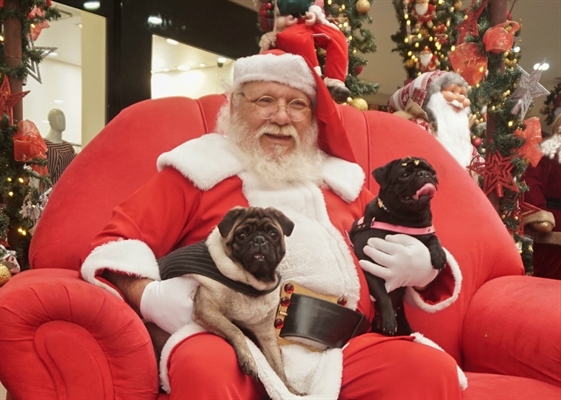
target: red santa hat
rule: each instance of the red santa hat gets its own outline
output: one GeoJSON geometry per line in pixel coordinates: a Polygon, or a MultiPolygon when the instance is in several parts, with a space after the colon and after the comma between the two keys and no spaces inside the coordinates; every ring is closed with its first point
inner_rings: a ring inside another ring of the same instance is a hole
{"type": "Polygon", "coordinates": [[[312,102],[314,115],[318,124],[318,145],[321,150],[330,155],[352,162],[356,162],[349,140],[338,109],[321,77],[316,73],[312,64],[300,55],[283,52],[282,50],[274,49],[255,55],[238,59],[234,65],[233,81],[234,85],[238,86],[248,82],[260,81],[281,83],[304,92],[312,102]]]}
{"type": "Polygon", "coordinates": [[[407,106],[410,100],[419,106],[422,107],[426,97],[430,86],[435,80],[448,73],[449,72],[439,70],[437,71],[427,72],[422,74],[412,81],[395,92],[390,99],[388,103],[388,111],[394,113],[397,111],[403,111],[407,109],[407,106]]]}

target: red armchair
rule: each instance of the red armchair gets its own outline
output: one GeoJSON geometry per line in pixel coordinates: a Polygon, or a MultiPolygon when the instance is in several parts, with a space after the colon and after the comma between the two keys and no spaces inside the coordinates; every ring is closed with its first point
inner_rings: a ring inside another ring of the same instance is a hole
{"type": "MultiPolygon", "coordinates": [[[[167,395],[159,393],[156,362],[148,334],[141,321],[125,303],[107,292],[81,280],[78,271],[91,238],[109,219],[112,208],[156,173],[156,156],[186,140],[213,131],[216,114],[224,99],[222,95],[211,95],[200,99],[172,98],[144,101],[121,112],[74,160],[58,181],[34,235],[29,253],[32,269],[14,276],[0,291],[0,379],[12,397],[19,399],[166,399],[167,395]]],[[[369,174],[372,169],[392,159],[409,155],[424,157],[436,167],[441,182],[434,203],[434,223],[444,245],[456,258],[463,272],[463,281],[459,299],[451,306],[433,315],[409,308],[408,315],[414,328],[439,344],[454,357],[467,373],[470,385],[463,395],[467,399],[494,399],[561,398],[561,282],[525,276],[518,252],[501,221],[478,187],[435,140],[414,124],[388,114],[373,111],[363,112],[351,107],[339,106],[358,160],[369,176],[368,184],[374,192],[377,186],[369,174]]]]}

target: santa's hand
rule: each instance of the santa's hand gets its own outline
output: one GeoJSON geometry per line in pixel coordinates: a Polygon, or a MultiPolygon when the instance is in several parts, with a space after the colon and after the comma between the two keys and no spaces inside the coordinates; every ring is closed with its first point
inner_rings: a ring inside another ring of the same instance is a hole
{"type": "Polygon", "coordinates": [[[317,22],[318,18],[317,14],[315,12],[309,11],[307,11],[305,17],[305,25],[308,26],[312,26],[317,22]]]}
{"type": "Polygon", "coordinates": [[[168,333],[173,333],[191,321],[193,302],[190,295],[198,286],[198,282],[189,275],[182,276],[162,281],[153,281],[146,286],[142,295],[140,303],[140,311],[142,316],[145,321],[154,323],[168,333]]]}
{"type": "Polygon", "coordinates": [[[387,235],[386,239],[374,238],[369,239],[364,249],[364,253],[376,263],[366,260],[360,260],[359,264],[363,270],[381,278],[385,280],[386,291],[390,292],[400,287],[407,286],[411,286],[422,288],[429,284],[438,275],[438,271],[432,267],[430,255],[428,248],[416,238],[402,234],[387,235]]]}

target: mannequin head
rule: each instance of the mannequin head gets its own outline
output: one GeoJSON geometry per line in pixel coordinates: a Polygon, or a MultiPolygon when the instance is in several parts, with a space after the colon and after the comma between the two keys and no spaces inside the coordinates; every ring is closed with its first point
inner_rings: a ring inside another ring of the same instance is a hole
{"type": "Polygon", "coordinates": [[[66,129],[66,125],[65,116],[63,111],[59,109],[53,109],[49,112],[48,116],[48,120],[50,125],[52,129],[53,130],[61,132],[65,130],[66,129]]]}

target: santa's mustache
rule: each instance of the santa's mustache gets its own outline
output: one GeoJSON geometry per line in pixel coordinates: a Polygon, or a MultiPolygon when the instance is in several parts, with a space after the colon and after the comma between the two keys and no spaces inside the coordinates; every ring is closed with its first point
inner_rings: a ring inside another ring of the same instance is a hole
{"type": "Polygon", "coordinates": [[[293,126],[287,125],[281,126],[273,123],[260,127],[256,132],[256,137],[259,138],[264,135],[267,134],[283,136],[288,136],[292,137],[297,140],[299,139],[297,130],[293,126]]]}
{"type": "Polygon", "coordinates": [[[454,107],[460,109],[465,109],[464,104],[457,100],[452,100],[446,103],[454,107]]]}

